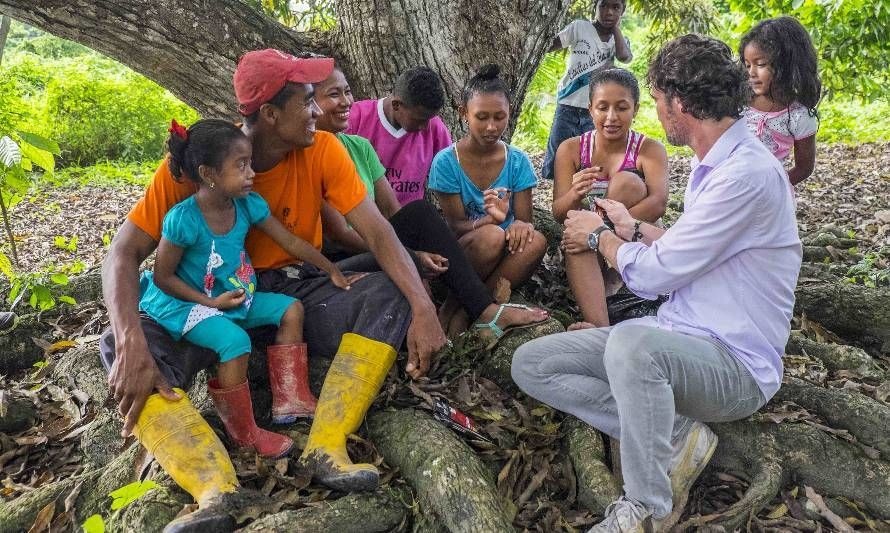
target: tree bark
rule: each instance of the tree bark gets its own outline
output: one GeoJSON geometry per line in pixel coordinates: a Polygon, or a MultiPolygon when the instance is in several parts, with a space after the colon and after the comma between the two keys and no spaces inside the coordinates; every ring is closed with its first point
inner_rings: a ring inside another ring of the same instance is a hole
{"type": "Polygon", "coordinates": [[[333,5],[339,24],[329,32],[296,33],[238,0],[97,0],[46,0],[36,3],[26,0],[0,0],[0,11],[56,35],[85,44],[125,64],[163,86],[205,116],[236,117],[231,77],[239,56],[250,50],[271,47],[295,53],[309,51],[333,56],[340,61],[357,97],[377,97],[387,94],[399,72],[416,65],[427,65],[442,74],[448,100],[443,116],[454,131],[460,131],[456,110],[462,88],[473,71],[484,63],[499,63],[514,93],[512,102],[515,121],[528,84],[554,35],[565,18],[570,0],[443,0],[435,3],[424,0],[337,0],[333,5]]]}
{"type": "Polygon", "coordinates": [[[1,0],[0,10],[10,16],[61,37],[81,43],[125,64],[166,88],[207,117],[234,117],[236,110],[231,78],[237,60],[244,51],[269,47],[295,52],[313,50],[325,53],[326,47],[311,35],[293,32],[238,0],[43,0],[39,2],[24,0],[1,0]]]}
{"type": "Polygon", "coordinates": [[[368,421],[372,438],[390,465],[398,467],[403,477],[412,485],[425,510],[435,514],[438,522],[451,532],[499,532],[514,531],[510,520],[498,495],[491,474],[470,447],[446,428],[426,414],[412,409],[372,413],[368,421]]]}
{"type": "Polygon", "coordinates": [[[386,487],[371,493],[350,494],[322,505],[293,510],[284,511],[263,517],[241,530],[247,533],[261,532],[286,533],[307,533],[323,531],[335,531],[339,533],[368,533],[394,531],[406,519],[406,508],[403,502],[411,500],[408,491],[386,487]]]}
{"type": "Polygon", "coordinates": [[[334,3],[339,25],[333,36],[337,56],[342,59],[347,76],[355,85],[354,89],[359,98],[381,97],[388,94],[397,75],[409,67],[426,64],[442,76],[448,102],[442,116],[455,133],[463,130],[456,113],[462,90],[472,73],[484,63],[498,63],[502,68],[502,76],[513,89],[511,121],[517,120],[526,88],[565,16],[570,2],[566,0],[551,1],[537,0],[448,0],[433,2],[422,0],[386,0],[378,2],[363,0],[340,0],[334,3]]]}
{"type": "Polygon", "coordinates": [[[10,29],[11,21],[10,17],[6,15],[0,14],[0,64],[2,64],[3,53],[4,51],[10,29]]]}
{"type": "Polygon", "coordinates": [[[883,351],[890,351],[890,288],[871,288],[847,282],[841,279],[824,279],[802,278],[799,282],[796,290],[795,315],[803,314],[834,332],[848,339],[855,339],[857,343],[874,346],[883,351]]]}

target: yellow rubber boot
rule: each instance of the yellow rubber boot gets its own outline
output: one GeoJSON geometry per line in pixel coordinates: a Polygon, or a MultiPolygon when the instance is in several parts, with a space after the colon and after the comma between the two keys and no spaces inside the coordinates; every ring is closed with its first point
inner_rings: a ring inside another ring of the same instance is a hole
{"type": "Polygon", "coordinates": [[[353,464],[347,454],[346,437],[357,429],[380,389],[389,370],[396,358],[396,351],[389,345],[351,333],[343,334],[340,346],[327,374],[319,397],[314,420],[302,458],[313,470],[313,478],[318,482],[334,489],[348,492],[376,489],[379,479],[379,472],[372,464],[353,464]]]}
{"type": "Polygon", "coordinates": [[[177,401],[170,401],[157,394],[149,396],[133,431],[139,440],[177,484],[194,497],[195,501],[202,507],[221,494],[235,492],[239,486],[235,471],[225,448],[212,429],[190,402],[185,392],[180,389],[174,389],[182,398],[177,401]]]}

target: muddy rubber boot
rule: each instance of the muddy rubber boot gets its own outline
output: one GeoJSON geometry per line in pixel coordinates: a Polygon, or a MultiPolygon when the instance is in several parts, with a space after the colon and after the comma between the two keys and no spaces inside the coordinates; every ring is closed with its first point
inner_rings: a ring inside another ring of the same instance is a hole
{"type": "Polygon", "coordinates": [[[343,338],[326,377],[318,402],[316,414],[302,459],[313,471],[313,479],[331,488],[345,492],[375,490],[379,481],[379,472],[372,464],[352,464],[346,449],[346,437],[357,430],[367,411],[380,389],[389,370],[396,358],[396,351],[389,345],[348,332],[343,338]]]}
{"type": "Polygon", "coordinates": [[[215,378],[208,381],[208,391],[230,437],[238,447],[254,449],[260,455],[272,458],[278,458],[287,454],[293,447],[294,443],[289,437],[262,429],[257,426],[255,421],[249,387],[247,381],[227,389],[218,388],[218,382],[215,378]]]}
{"type": "Polygon", "coordinates": [[[313,418],[318,401],[309,388],[307,344],[303,343],[298,344],[276,345],[269,346],[267,350],[267,361],[271,391],[273,400],[272,407],[272,424],[290,424],[301,418],[313,418]]]}
{"type": "Polygon", "coordinates": [[[192,496],[199,505],[199,510],[171,522],[164,530],[173,532],[206,531],[212,527],[215,533],[223,533],[234,529],[235,523],[227,509],[216,504],[221,500],[236,493],[239,489],[234,469],[225,448],[213,430],[189,401],[187,394],[182,389],[173,389],[182,397],[178,401],[169,401],[157,393],[149,396],[134,428],[134,433],[141,443],[178,485],[192,496]]]}

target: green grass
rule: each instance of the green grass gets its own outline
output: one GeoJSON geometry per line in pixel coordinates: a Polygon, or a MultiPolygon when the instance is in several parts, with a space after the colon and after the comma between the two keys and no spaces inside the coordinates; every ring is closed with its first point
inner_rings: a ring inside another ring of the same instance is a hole
{"type": "Polygon", "coordinates": [[[89,166],[70,166],[59,170],[51,177],[43,177],[44,185],[48,184],[57,187],[80,187],[84,186],[105,187],[121,187],[133,185],[146,186],[149,182],[158,166],[158,161],[147,161],[134,163],[118,161],[108,161],[89,166]]]}

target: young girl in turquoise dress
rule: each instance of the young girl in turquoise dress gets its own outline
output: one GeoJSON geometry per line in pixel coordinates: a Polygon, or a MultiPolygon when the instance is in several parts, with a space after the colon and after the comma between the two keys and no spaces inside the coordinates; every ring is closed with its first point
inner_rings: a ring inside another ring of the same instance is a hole
{"type": "Polygon", "coordinates": [[[761,21],[742,38],[739,47],[739,54],[749,74],[749,83],[753,93],[751,103],[742,113],[749,128],[779,160],[785,162],[793,151],[793,165],[787,168],[790,181],[794,186],[811,175],[815,165],[817,118],[816,109],[821,97],[821,84],[817,69],[817,54],[810,37],[805,28],[790,15],[761,21]]]}
{"type": "MultiPolygon", "coordinates": [[[[429,177],[429,188],[435,193],[450,227],[454,231],[476,271],[493,293],[501,277],[514,287],[528,279],[540,263],[547,248],[546,238],[534,228],[532,217],[532,190],[536,184],[536,176],[527,155],[519,149],[501,140],[510,118],[510,94],[507,85],[499,76],[500,68],[496,65],[485,65],[470,79],[462,94],[462,101],[459,110],[462,119],[466,121],[468,133],[452,145],[439,152],[433,160],[429,177]]],[[[467,320],[464,313],[458,311],[452,320],[461,324],[448,326],[449,332],[465,329],[467,320]]],[[[492,328],[493,336],[498,337],[502,332],[492,328]]],[[[483,323],[477,327],[489,327],[483,323]]]]}
{"type": "Polygon", "coordinates": [[[220,359],[217,375],[208,384],[210,394],[229,435],[239,447],[253,448],[262,456],[279,457],[290,451],[294,441],[283,435],[261,429],[255,423],[247,377],[247,367],[251,344],[245,329],[265,325],[279,326],[274,345],[269,347],[267,355],[273,400],[273,423],[289,423],[300,417],[313,416],[315,399],[308,387],[306,348],[302,338],[303,308],[299,301],[289,296],[256,291],[256,275],[243,245],[248,231],[252,226],[266,233],[293,256],[308,261],[330,274],[333,283],[342,289],[349,289],[349,282],[336,267],[309,244],[293,235],[272,216],[265,200],[252,191],[251,144],[238,127],[226,120],[199,120],[187,130],[174,121],[167,141],[169,170],[176,179],[187,179],[197,184],[197,192],[173,207],[165,216],[153,274],[147,273],[143,278],[140,308],[173,336],[216,351],[220,359]]]}

